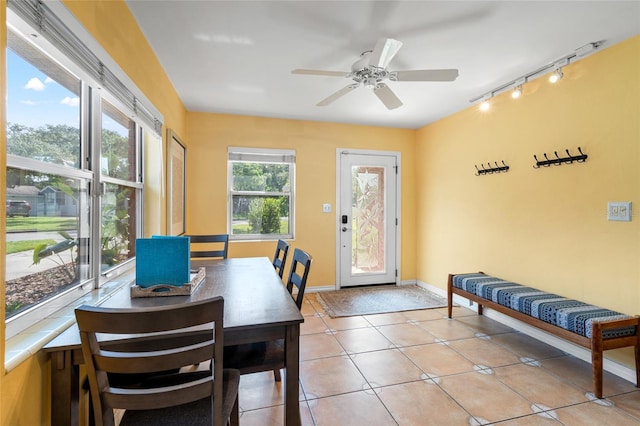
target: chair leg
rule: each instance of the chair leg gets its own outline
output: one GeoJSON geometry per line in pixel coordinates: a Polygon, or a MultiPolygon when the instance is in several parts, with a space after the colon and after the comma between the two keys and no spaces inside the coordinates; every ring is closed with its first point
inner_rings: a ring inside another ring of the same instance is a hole
{"type": "Polygon", "coordinates": [[[230,426],[239,426],[239,405],[238,398],[236,395],[236,397],[229,420],[229,422],[230,426]]]}
{"type": "Polygon", "coordinates": [[[274,378],[276,382],[280,382],[281,380],[281,374],[279,369],[275,369],[273,370],[274,374],[274,378]]]}

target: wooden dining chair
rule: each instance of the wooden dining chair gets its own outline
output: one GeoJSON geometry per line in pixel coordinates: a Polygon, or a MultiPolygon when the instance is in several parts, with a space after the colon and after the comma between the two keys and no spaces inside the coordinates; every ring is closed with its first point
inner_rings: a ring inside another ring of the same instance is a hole
{"type": "MultiPolygon", "coordinates": [[[[275,381],[281,381],[280,369],[284,368],[285,353],[284,338],[271,341],[230,346],[225,347],[225,353],[224,357],[225,367],[239,370],[241,374],[248,374],[257,372],[273,370],[275,381]]],[[[312,256],[296,247],[293,254],[293,258],[286,286],[299,309],[301,309],[306,285],[312,262],[312,256]]]]}
{"type": "Polygon", "coordinates": [[[192,258],[220,258],[227,259],[229,235],[227,234],[214,234],[212,235],[185,235],[190,238],[191,247],[190,256],[192,258]]]}
{"type": "Polygon", "coordinates": [[[274,256],[272,263],[274,267],[281,279],[282,279],[286,263],[288,253],[290,246],[286,241],[282,240],[278,240],[274,256]]]}
{"type": "Polygon", "coordinates": [[[291,266],[287,282],[287,289],[294,299],[299,310],[301,309],[308,276],[312,261],[312,257],[304,251],[296,248],[294,252],[291,266]]]}
{"type": "Polygon", "coordinates": [[[87,372],[96,426],[114,426],[114,409],[125,409],[120,425],[225,425],[229,422],[236,426],[239,420],[238,401],[239,371],[223,369],[223,320],[224,302],[221,296],[202,301],[151,308],[123,309],[82,306],[75,310],[84,360],[87,372]],[[212,370],[197,371],[168,374],[164,372],[199,363],[213,359],[212,370]],[[123,380],[127,385],[118,385],[110,379],[114,375],[121,377],[131,376],[132,380],[123,380]],[[196,333],[186,328],[205,325],[209,327],[203,332],[196,333]],[[158,333],[168,333],[162,338],[158,338],[158,333]],[[113,342],[121,338],[120,344],[113,342]]]}

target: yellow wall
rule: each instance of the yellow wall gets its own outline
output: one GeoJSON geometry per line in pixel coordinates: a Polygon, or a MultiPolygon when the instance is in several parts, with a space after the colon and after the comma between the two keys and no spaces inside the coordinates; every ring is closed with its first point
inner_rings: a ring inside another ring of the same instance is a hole
{"type": "MultiPolygon", "coordinates": [[[[398,151],[402,153],[401,177],[402,181],[402,251],[401,280],[415,280],[414,252],[415,248],[415,211],[414,198],[415,188],[414,145],[415,131],[411,130],[243,116],[188,112],[187,117],[187,233],[226,233],[227,146],[247,146],[267,148],[296,149],[296,235],[292,245],[308,251],[314,258],[313,271],[309,278],[309,287],[335,285],[336,249],[335,233],[336,167],[336,148],[341,148],[398,151]],[[322,203],[332,203],[332,214],[322,213],[322,203]]],[[[265,242],[234,242],[230,244],[229,257],[273,256],[274,242],[265,242]]]]}
{"type": "MultiPolygon", "coordinates": [[[[186,110],[124,2],[120,0],[82,1],[63,0],[68,8],[128,75],[145,95],[163,115],[165,127],[172,128],[178,133],[185,133],[186,110]]],[[[50,364],[45,356],[41,354],[29,359],[10,372],[0,375],[0,425],[37,425],[49,423],[49,372],[50,364]]],[[[157,234],[163,230],[166,219],[165,206],[161,173],[157,173],[154,182],[149,186],[154,190],[149,198],[155,205],[145,202],[145,211],[162,211],[159,218],[156,214],[152,219],[146,215],[157,234]]],[[[0,182],[4,188],[5,176],[5,135],[6,119],[4,115],[5,101],[0,103],[1,118],[0,123],[0,182]]],[[[0,0],[0,69],[5,70],[6,26],[6,0],[0,0]]],[[[2,317],[4,317],[4,269],[5,249],[4,244],[0,244],[0,292],[2,300],[2,317]]],[[[5,343],[3,322],[0,328],[0,358],[4,366],[5,343]]],[[[5,99],[4,71],[0,76],[0,99],[5,99]]],[[[160,161],[162,151],[157,146],[155,152],[147,145],[147,152],[152,151],[155,161],[160,161]]],[[[4,235],[5,229],[2,221],[0,232],[4,235]]],[[[0,191],[0,202],[4,197],[4,191],[0,191]]]]}
{"type": "Polygon", "coordinates": [[[480,271],[630,314],[640,314],[640,173],[640,35],[563,68],[565,77],[554,86],[543,78],[525,85],[523,98],[512,100],[508,92],[495,98],[491,110],[484,113],[473,107],[417,131],[417,231],[417,275],[419,280],[444,288],[449,273],[480,271]],[[575,154],[579,145],[589,157],[585,163],[534,169],[534,153],[540,158],[557,150],[561,156],[569,149],[575,154]],[[607,222],[607,201],[632,201],[633,217],[631,222],[607,222]],[[475,176],[474,164],[504,160],[511,168],[508,173],[475,176]]]}

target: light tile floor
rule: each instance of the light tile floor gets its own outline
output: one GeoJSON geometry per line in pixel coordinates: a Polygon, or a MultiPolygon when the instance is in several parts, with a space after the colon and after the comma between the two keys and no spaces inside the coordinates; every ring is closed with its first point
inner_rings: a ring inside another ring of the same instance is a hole
{"type": "MultiPolygon", "coordinates": [[[[307,294],[302,311],[306,323],[301,326],[300,407],[303,425],[333,426],[424,425],[640,425],[640,390],[631,383],[605,371],[603,401],[592,398],[591,365],[576,358],[463,307],[454,308],[454,319],[446,319],[446,308],[333,319],[327,315],[313,294],[307,294]]],[[[242,376],[240,387],[241,425],[283,425],[283,382],[275,382],[271,372],[242,376]]]]}

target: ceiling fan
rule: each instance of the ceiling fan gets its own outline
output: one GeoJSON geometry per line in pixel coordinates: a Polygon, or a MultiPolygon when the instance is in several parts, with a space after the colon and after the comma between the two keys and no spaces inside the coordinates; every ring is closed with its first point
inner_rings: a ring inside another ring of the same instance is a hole
{"type": "Polygon", "coordinates": [[[402,47],[402,42],[388,38],[380,38],[373,49],[362,53],[360,58],[351,67],[351,72],[296,69],[291,72],[295,74],[342,77],[351,78],[353,82],[319,102],[316,106],[326,106],[357,88],[362,84],[366,87],[372,88],[374,93],[390,111],[403,105],[401,101],[383,80],[388,79],[392,81],[454,81],[459,74],[457,69],[410,70],[402,71],[388,71],[387,66],[402,47]]]}

